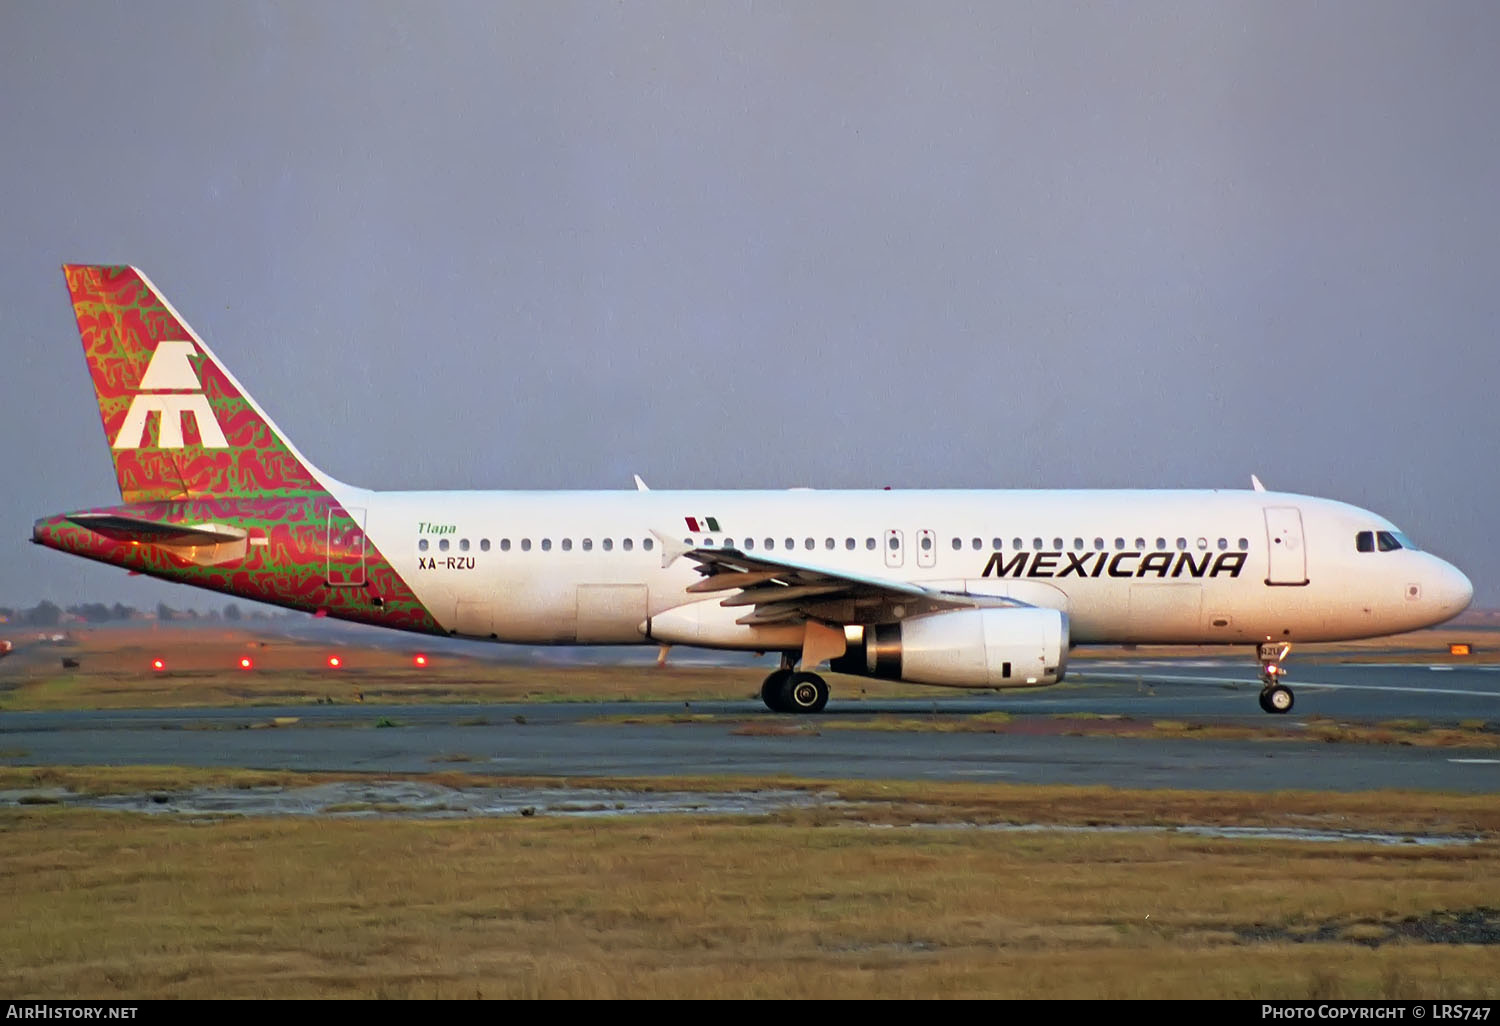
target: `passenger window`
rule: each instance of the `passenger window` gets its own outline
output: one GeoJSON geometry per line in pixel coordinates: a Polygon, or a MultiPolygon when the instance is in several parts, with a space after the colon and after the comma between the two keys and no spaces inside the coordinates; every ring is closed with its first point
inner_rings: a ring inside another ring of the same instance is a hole
{"type": "Polygon", "coordinates": [[[731,537],[727,537],[723,539],[722,546],[725,548],[734,548],[734,541],[731,537]]]}
{"type": "Polygon", "coordinates": [[[873,551],[877,546],[876,539],[872,537],[867,537],[865,546],[867,550],[873,551]]]}
{"type": "Polygon", "coordinates": [[[1053,550],[1060,551],[1063,549],[1063,539],[1059,538],[1053,538],[1053,550]]]}
{"type": "Polygon", "coordinates": [[[710,537],[705,537],[702,542],[702,547],[713,547],[715,543],[714,539],[710,537]]]}
{"type": "Polygon", "coordinates": [[[1217,541],[1217,546],[1220,551],[1227,550],[1228,546],[1227,538],[1219,538],[1217,541]]]}
{"type": "Polygon", "coordinates": [[[853,537],[846,538],[845,547],[849,551],[853,551],[856,547],[856,542],[853,537]]]}
{"type": "Polygon", "coordinates": [[[807,550],[813,550],[815,547],[815,539],[809,537],[804,540],[804,548],[807,550]]]}
{"type": "Polygon", "coordinates": [[[1013,538],[1013,549],[1019,551],[1024,547],[1022,538],[1013,538]]]}
{"type": "Polygon", "coordinates": [[[746,551],[753,550],[755,546],[754,539],[750,537],[745,538],[743,544],[746,551]]]}
{"type": "Polygon", "coordinates": [[[888,547],[893,551],[899,549],[900,545],[899,537],[892,535],[888,541],[888,547]]]}
{"type": "Polygon", "coordinates": [[[622,539],[622,549],[625,551],[631,551],[633,547],[633,540],[627,536],[626,538],[622,539]]]}
{"type": "Polygon", "coordinates": [[[429,547],[429,540],[425,538],[419,539],[418,547],[419,551],[428,551],[429,547]]]}
{"type": "Polygon", "coordinates": [[[591,551],[593,544],[591,538],[585,538],[581,540],[581,546],[584,551],[591,551]]]}
{"type": "Polygon", "coordinates": [[[1249,547],[1248,539],[1244,538],[1239,538],[1238,541],[1237,546],[1240,551],[1248,551],[1249,547]]]}
{"type": "Polygon", "coordinates": [[[976,537],[972,539],[971,546],[973,550],[978,551],[982,549],[982,539],[976,537]]]}
{"type": "Polygon", "coordinates": [[[642,540],[642,546],[643,550],[648,551],[652,550],[654,547],[654,541],[650,538],[646,538],[642,540]]]}
{"type": "Polygon", "coordinates": [[[992,539],[992,549],[995,551],[1000,551],[1003,547],[1003,543],[1001,538],[996,537],[992,539]]]}
{"type": "Polygon", "coordinates": [[[541,549],[544,551],[551,551],[551,542],[550,538],[545,538],[541,540],[541,549]]]}
{"type": "Polygon", "coordinates": [[[1105,543],[1103,537],[1096,537],[1093,541],[1093,548],[1098,551],[1101,551],[1105,549],[1105,543]]]}
{"type": "MultiPolygon", "coordinates": [[[[951,546],[954,551],[959,551],[962,546],[961,538],[955,537],[951,539],[951,546]]],[[[928,541],[924,537],[923,542],[928,541]]]]}
{"type": "Polygon", "coordinates": [[[1165,538],[1159,537],[1156,540],[1156,549],[1161,552],[1167,548],[1167,542],[1165,538]]]}
{"type": "Polygon", "coordinates": [[[1120,550],[1123,551],[1125,547],[1125,538],[1117,537],[1114,542],[1116,550],[1120,550]]]}
{"type": "Polygon", "coordinates": [[[1385,531],[1378,531],[1377,536],[1378,547],[1381,552],[1398,550],[1402,548],[1401,544],[1391,532],[1385,531]]]}
{"type": "Polygon", "coordinates": [[[1073,544],[1073,548],[1076,550],[1082,550],[1084,547],[1084,539],[1075,537],[1073,544]]]}
{"type": "Polygon", "coordinates": [[[829,537],[825,539],[825,550],[833,550],[836,546],[835,538],[829,537]]]}
{"type": "Polygon", "coordinates": [[[486,538],[487,539],[481,539],[480,544],[480,550],[484,552],[490,551],[490,540],[486,538]]]}
{"type": "Polygon", "coordinates": [[[528,538],[523,538],[521,541],[521,547],[522,551],[530,551],[532,546],[531,540],[528,538]]]}
{"type": "Polygon", "coordinates": [[[450,547],[450,543],[448,539],[445,538],[439,541],[439,550],[444,552],[448,551],[450,547]]]}
{"type": "Polygon", "coordinates": [[[769,537],[764,540],[764,547],[769,550],[774,550],[774,539],[769,537]]]}
{"type": "MultiPolygon", "coordinates": [[[[1208,540],[1203,537],[1199,537],[1196,541],[1196,545],[1199,550],[1206,550],[1208,547],[1208,540]]],[[[1242,539],[1242,545],[1244,544],[1244,540],[1242,539]]]]}
{"type": "Polygon", "coordinates": [[[501,550],[508,552],[511,547],[510,539],[506,538],[501,540],[500,545],[501,550]]]}
{"type": "Polygon", "coordinates": [[[1145,538],[1135,538],[1135,549],[1139,551],[1144,551],[1145,547],[1146,549],[1145,538]]]}
{"type": "Polygon", "coordinates": [[[469,551],[469,547],[470,547],[468,539],[462,539],[459,543],[459,547],[460,551],[469,551]]]}
{"type": "Polygon", "coordinates": [[[1178,550],[1186,550],[1188,547],[1188,542],[1186,538],[1179,537],[1176,541],[1176,546],[1178,550]]]}
{"type": "Polygon", "coordinates": [[[1039,551],[1043,549],[1044,547],[1043,539],[1039,537],[1033,538],[1033,548],[1039,551]]]}
{"type": "Polygon", "coordinates": [[[785,548],[790,551],[795,549],[795,540],[789,537],[785,539],[785,548]]]}
{"type": "MultiPolygon", "coordinates": [[[[930,551],[933,546],[933,540],[931,536],[925,534],[920,537],[920,547],[925,551],[930,551]]],[[[955,543],[955,548],[957,547],[958,539],[954,539],[955,543]]]]}
{"type": "Polygon", "coordinates": [[[571,551],[572,547],[572,540],[569,538],[565,538],[561,540],[561,549],[564,551],[571,551]]]}

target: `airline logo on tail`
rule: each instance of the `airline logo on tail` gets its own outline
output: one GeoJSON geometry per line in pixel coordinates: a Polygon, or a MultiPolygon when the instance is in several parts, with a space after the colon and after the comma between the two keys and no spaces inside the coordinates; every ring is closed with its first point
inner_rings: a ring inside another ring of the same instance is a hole
{"type": "Polygon", "coordinates": [[[186,340],[165,340],[158,342],[137,393],[132,400],[121,429],[112,443],[112,449],[137,449],[143,446],[148,414],[158,414],[157,448],[184,449],[183,416],[192,415],[202,448],[210,449],[229,448],[228,442],[212,410],[197,373],[189,358],[197,354],[193,342],[186,340]]]}

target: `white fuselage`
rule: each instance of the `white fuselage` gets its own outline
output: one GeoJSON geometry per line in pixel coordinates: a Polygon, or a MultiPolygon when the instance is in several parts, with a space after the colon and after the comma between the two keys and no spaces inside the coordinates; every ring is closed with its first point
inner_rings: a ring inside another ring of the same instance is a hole
{"type": "Polygon", "coordinates": [[[743,611],[686,590],[702,577],[691,560],[671,558],[684,547],[727,548],[845,574],[1014,600],[1067,613],[1074,644],[1217,643],[1342,640],[1396,633],[1442,622],[1467,607],[1473,587],[1456,567],[1414,548],[1358,551],[1359,532],[1399,533],[1379,515],[1339,502],[1299,495],[1258,491],[874,491],[371,492],[341,487],[338,499],[357,516],[363,510],[366,534],[446,630],[457,635],[505,642],[566,644],[667,642],[750,650],[795,650],[802,644],[801,628],[736,625],[743,611]]]}

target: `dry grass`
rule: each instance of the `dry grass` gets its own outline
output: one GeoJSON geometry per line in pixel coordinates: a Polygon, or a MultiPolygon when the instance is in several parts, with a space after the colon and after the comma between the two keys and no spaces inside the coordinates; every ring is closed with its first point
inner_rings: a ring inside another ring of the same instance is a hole
{"type": "Polygon", "coordinates": [[[436,822],[247,820],[206,824],[43,807],[0,814],[0,991],[17,998],[86,994],[101,997],[934,997],[1101,998],[1494,997],[1500,994],[1500,947],[1384,941],[1400,919],[1479,908],[1493,901],[1500,849],[1494,842],[1445,850],[1190,839],[1166,835],[999,834],[959,829],[872,830],[858,825],[676,818],[579,820],[538,818],[436,822]],[[1334,938],[1297,944],[1297,934],[1334,938]]]}

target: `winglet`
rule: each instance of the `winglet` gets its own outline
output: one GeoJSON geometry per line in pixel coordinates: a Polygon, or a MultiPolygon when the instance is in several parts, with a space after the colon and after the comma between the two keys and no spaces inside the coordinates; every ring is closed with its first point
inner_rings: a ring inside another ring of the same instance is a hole
{"type": "Polygon", "coordinates": [[[649,491],[649,488],[639,474],[634,475],[634,480],[637,490],[642,492],[649,491]]]}
{"type": "Polygon", "coordinates": [[[689,552],[692,547],[675,538],[653,529],[649,532],[657,538],[662,548],[662,568],[667,568],[679,558],[689,552]]]}
{"type": "Polygon", "coordinates": [[[1263,492],[1266,490],[1264,486],[1256,475],[1252,474],[1251,479],[1253,489],[1258,492],[1263,492]]]}

